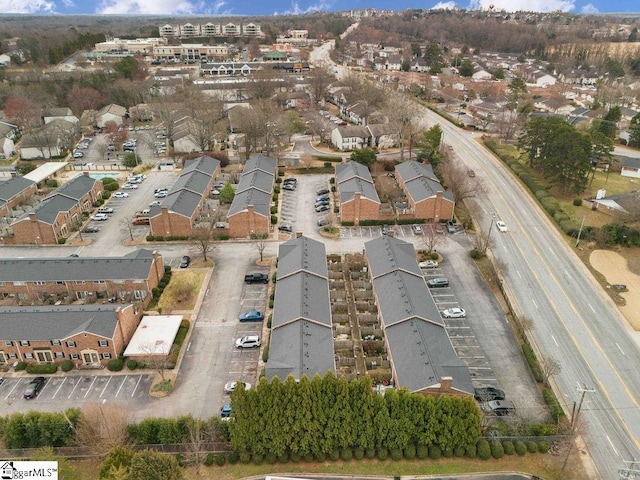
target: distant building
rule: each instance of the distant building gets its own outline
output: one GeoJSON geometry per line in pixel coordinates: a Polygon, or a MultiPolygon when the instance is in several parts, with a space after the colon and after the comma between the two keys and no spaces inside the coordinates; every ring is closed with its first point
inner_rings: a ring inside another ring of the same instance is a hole
{"type": "Polygon", "coordinates": [[[183,38],[206,37],[239,36],[256,37],[260,37],[264,36],[260,25],[253,22],[245,23],[247,24],[229,22],[225,24],[215,22],[208,22],[204,24],[197,23],[197,24],[188,23],[180,25],[176,25],[166,24],[159,27],[160,38],[170,38],[174,37],[183,38]]]}

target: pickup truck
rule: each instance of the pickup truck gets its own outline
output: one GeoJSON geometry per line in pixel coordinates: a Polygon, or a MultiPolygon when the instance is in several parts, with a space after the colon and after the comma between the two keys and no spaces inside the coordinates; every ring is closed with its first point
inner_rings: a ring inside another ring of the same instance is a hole
{"type": "Polygon", "coordinates": [[[269,281],[269,277],[267,274],[259,273],[252,273],[254,274],[249,274],[245,275],[244,279],[245,283],[249,284],[256,283],[262,283],[267,284],[269,281]]]}

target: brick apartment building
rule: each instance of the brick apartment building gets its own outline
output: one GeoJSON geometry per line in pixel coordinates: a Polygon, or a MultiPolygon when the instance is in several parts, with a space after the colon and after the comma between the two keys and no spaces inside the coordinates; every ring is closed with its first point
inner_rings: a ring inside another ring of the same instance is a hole
{"type": "Polygon", "coordinates": [[[120,355],[131,338],[139,322],[139,316],[131,304],[125,305],[74,305],[35,307],[0,307],[0,314],[2,325],[0,333],[0,366],[22,361],[29,363],[59,363],[68,359],[72,360],[76,366],[104,364],[120,355]]]}
{"type": "Polygon", "coordinates": [[[35,194],[37,190],[37,186],[35,182],[23,177],[16,176],[0,182],[0,217],[10,217],[11,209],[25,202],[35,194]]]}
{"type": "Polygon", "coordinates": [[[248,160],[243,170],[238,187],[228,213],[229,232],[231,237],[248,237],[255,234],[268,234],[270,230],[270,209],[273,189],[277,172],[277,159],[260,155],[248,160]]]}
{"type": "Polygon", "coordinates": [[[80,224],[83,220],[82,212],[90,212],[95,202],[103,197],[103,185],[101,181],[89,177],[88,172],[84,172],[63,185],[45,199],[31,212],[27,212],[11,224],[13,235],[12,242],[18,244],[58,244],[60,239],[67,238],[76,224],[80,224]]]}
{"type": "Polygon", "coordinates": [[[380,217],[380,209],[381,203],[374,185],[372,177],[367,167],[357,162],[350,161],[343,164],[336,165],[335,169],[336,189],[340,204],[340,222],[353,222],[354,225],[359,225],[360,221],[365,220],[378,220],[380,217]]]}
{"type": "Polygon", "coordinates": [[[408,161],[397,165],[395,169],[397,182],[405,193],[409,208],[406,213],[414,218],[430,222],[452,219],[454,215],[455,200],[452,193],[445,190],[433,172],[432,166],[414,161],[408,161]]]}
{"type": "Polygon", "coordinates": [[[81,301],[87,304],[112,302],[125,303],[138,303],[144,308],[152,298],[152,289],[158,285],[164,274],[164,265],[162,256],[149,250],[140,249],[121,257],[85,257],[0,259],[0,300],[3,304],[66,303],[81,301]]]}
{"type": "Polygon", "coordinates": [[[196,227],[211,191],[215,180],[220,172],[220,161],[205,155],[185,162],[185,166],[182,173],[160,205],[151,207],[150,212],[150,224],[151,234],[155,236],[191,236],[196,227]]]}

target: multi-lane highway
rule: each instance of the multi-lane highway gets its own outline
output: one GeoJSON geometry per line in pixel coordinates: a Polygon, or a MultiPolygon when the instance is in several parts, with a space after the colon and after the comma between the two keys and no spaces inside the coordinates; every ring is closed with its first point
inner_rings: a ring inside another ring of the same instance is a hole
{"type": "Polygon", "coordinates": [[[543,358],[554,357],[560,361],[561,371],[553,377],[557,387],[559,399],[570,413],[584,395],[578,426],[602,478],[614,478],[623,461],[640,458],[640,352],[634,337],[640,334],[628,331],[626,320],[542,211],[504,165],[478,144],[471,133],[444,122],[433,113],[424,111],[430,122],[441,123],[445,140],[463,163],[474,170],[483,187],[477,199],[483,215],[477,223],[486,233],[495,220],[505,221],[508,232],[501,232],[494,226],[491,232],[493,244],[492,254],[505,265],[505,279],[521,314],[534,324],[530,332],[543,358]]]}

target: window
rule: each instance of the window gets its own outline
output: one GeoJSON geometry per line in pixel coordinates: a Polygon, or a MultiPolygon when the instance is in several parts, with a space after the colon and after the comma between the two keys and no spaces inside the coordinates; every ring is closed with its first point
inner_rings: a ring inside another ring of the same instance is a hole
{"type": "Polygon", "coordinates": [[[55,284],[58,285],[65,285],[65,282],[63,281],[55,281],[55,284]]]}
{"type": "Polygon", "coordinates": [[[67,341],[66,344],[67,347],[76,347],[76,342],[74,341],[67,341]]]}
{"type": "Polygon", "coordinates": [[[65,356],[63,352],[55,352],[55,357],[58,358],[64,358],[65,356]]]}
{"type": "Polygon", "coordinates": [[[13,284],[15,286],[25,286],[25,282],[19,281],[14,281],[13,284]]]}
{"type": "Polygon", "coordinates": [[[26,352],[28,353],[24,353],[24,357],[27,359],[33,359],[33,355],[34,354],[26,352]]]}
{"type": "Polygon", "coordinates": [[[94,280],[94,282],[92,283],[97,284],[104,284],[107,282],[104,280],[94,280]]]}
{"type": "Polygon", "coordinates": [[[2,281],[0,281],[0,286],[5,286],[6,282],[2,281]]]}
{"type": "Polygon", "coordinates": [[[111,358],[111,354],[109,353],[103,353],[102,356],[103,359],[109,359],[111,358]]]}
{"type": "Polygon", "coordinates": [[[5,341],[5,345],[8,346],[13,346],[14,342],[12,341],[5,341]]]}
{"type": "Polygon", "coordinates": [[[48,350],[37,350],[34,352],[35,354],[38,362],[43,363],[51,363],[53,360],[52,352],[48,350]]]}
{"type": "Polygon", "coordinates": [[[99,346],[104,347],[105,347],[109,346],[109,342],[106,340],[99,340],[98,342],[99,346]]]}
{"type": "Polygon", "coordinates": [[[20,345],[23,346],[29,346],[31,342],[23,340],[21,342],[20,340],[20,345]]]}
{"type": "Polygon", "coordinates": [[[13,353],[9,353],[8,356],[8,358],[13,359],[17,359],[17,354],[13,353]]]}
{"type": "Polygon", "coordinates": [[[85,281],[73,281],[73,284],[78,285],[84,285],[85,283],[85,281]]]}
{"type": "Polygon", "coordinates": [[[32,281],[33,285],[43,285],[47,284],[43,281],[34,281],[33,283],[32,281]]]}
{"type": "Polygon", "coordinates": [[[134,298],[140,300],[146,298],[147,292],[146,290],[134,290],[134,298]]]}
{"type": "Polygon", "coordinates": [[[60,346],[61,345],[61,341],[59,340],[51,340],[51,345],[58,346],[60,346]]]}
{"type": "Polygon", "coordinates": [[[70,359],[75,360],[79,359],[79,354],[73,353],[71,354],[70,355],[70,359]]]}

